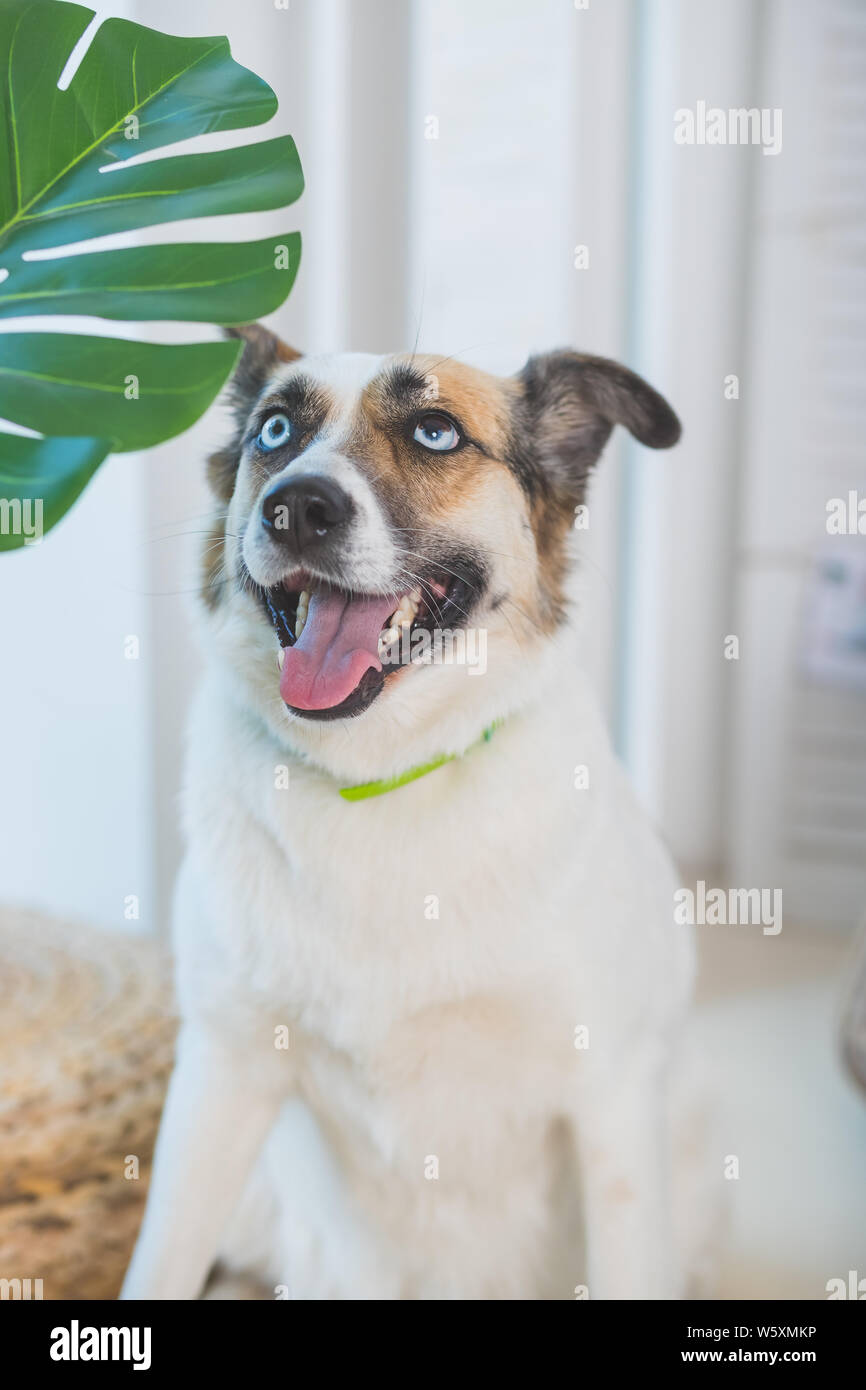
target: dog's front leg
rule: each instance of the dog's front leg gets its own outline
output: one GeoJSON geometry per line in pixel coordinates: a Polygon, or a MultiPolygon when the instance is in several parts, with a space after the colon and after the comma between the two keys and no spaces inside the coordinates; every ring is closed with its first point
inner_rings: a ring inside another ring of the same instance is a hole
{"type": "Polygon", "coordinates": [[[667,1299],[681,1296],[679,1261],[673,1235],[669,1194],[670,1170],[664,1067],[659,1059],[642,1058],[629,1072],[608,1075],[603,1085],[594,1084],[580,1098],[577,1109],[577,1134],[581,1169],[588,1262],[588,1291],[590,1299],[667,1299]]]}
{"type": "Polygon", "coordinates": [[[152,1179],[144,1220],[121,1294],[122,1299],[194,1299],[199,1294],[213,1262],[223,1230],[240,1195],[245,1180],[277,1113],[281,1097],[273,1088],[267,1089],[203,1028],[188,1025],[182,1029],[156,1147],[152,1179]]]}

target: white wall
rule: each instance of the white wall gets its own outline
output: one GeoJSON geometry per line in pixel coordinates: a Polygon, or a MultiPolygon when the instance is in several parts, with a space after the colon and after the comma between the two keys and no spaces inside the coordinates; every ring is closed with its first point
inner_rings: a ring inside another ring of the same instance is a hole
{"type": "Polygon", "coordinates": [[[3,753],[0,841],[0,894],[4,900],[34,903],[60,913],[123,927],[126,895],[140,897],[142,926],[150,922],[153,909],[151,751],[149,737],[149,673],[154,659],[147,602],[143,520],[146,503],[141,464],[121,455],[101,470],[76,511],[39,545],[1,557],[0,628],[3,635],[2,725],[3,753]],[[123,643],[129,634],[140,638],[140,660],[125,660],[123,643]]]}
{"type": "Polygon", "coordinates": [[[755,98],[755,7],[747,0],[718,5],[711,0],[649,0],[637,7],[640,25],[636,38],[634,125],[636,179],[628,245],[634,286],[628,361],[671,399],[683,422],[682,444],[671,454],[654,456],[629,444],[623,492],[623,616],[619,706],[621,746],[643,799],[656,816],[680,861],[695,865],[716,865],[723,856],[730,668],[723,658],[723,636],[733,629],[732,594],[741,421],[740,404],[724,399],[724,379],[729,372],[744,376],[744,319],[752,179],[770,162],[754,147],[679,146],[673,142],[674,112],[702,100],[726,108],[750,103],[755,98]]]}

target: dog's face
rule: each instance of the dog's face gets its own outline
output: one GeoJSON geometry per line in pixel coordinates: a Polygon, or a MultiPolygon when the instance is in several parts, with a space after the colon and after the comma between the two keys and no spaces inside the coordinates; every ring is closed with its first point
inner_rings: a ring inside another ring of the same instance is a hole
{"type": "Polygon", "coordinates": [[[226,510],[207,547],[203,593],[218,653],[271,724],[304,749],[322,748],[325,722],[360,735],[361,728],[430,727],[463,706],[492,719],[508,711],[510,691],[526,686],[526,672],[567,615],[566,586],[576,508],[584,502],[589,474],[617,421],[651,447],[668,447],[679,437],[679,423],[667,403],[640,378],[612,362],[563,351],[532,359],[516,378],[497,378],[444,357],[347,355],[301,358],[259,325],[238,331],[246,343],[231,389],[238,430],[227,446],[210,459],[210,483],[226,510]]]}

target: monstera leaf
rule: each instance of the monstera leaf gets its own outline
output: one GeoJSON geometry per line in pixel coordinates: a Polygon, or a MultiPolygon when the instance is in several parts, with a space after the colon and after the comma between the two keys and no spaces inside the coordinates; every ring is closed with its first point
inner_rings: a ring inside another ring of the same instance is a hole
{"type": "MultiPolygon", "coordinates": [[[[92,10],[60,0],[1,0],[0,22],[0,319],[73,314],[116,320],[246,323],[274,310],[289,294],[301,253],[296,232],[248,243],[204,243],[63,251],[73,244],[177,220],[284,207],[301,195],[303,179],[294,143],[288,136],[199,153],[175,154],[167,147],[193,136],[260,125],[275,113],[278,101],[266,83],[232,59],[227,38],[178,38],[120,19],[108,19],[98,28],[68,87],[58,86],[74,47],[93,18],[92,10]]],[[[38,499],[46,530],[63,515],[109,452],[145,448],[188,428],[212,402],[234,367],[241,345],[233,341],[168,345],[70,333],[8,332],[0,334],[0,415],[35,435],[0,434],[0,550],[24,544],[21,507],[38,499]]]]}

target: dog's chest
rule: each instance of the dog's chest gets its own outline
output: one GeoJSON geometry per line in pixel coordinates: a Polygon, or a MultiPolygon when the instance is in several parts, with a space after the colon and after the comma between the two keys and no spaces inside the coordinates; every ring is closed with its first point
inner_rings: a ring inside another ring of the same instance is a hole
{"type": "Polygon", "coordinates": [[[417,1011],[501,990],[530,988],[539,971],[554,979],[557,952],[568,953],[569,939],[559,934],[555,923],[563,918],[563,882],[549,875],[545,886],[519,855],[507,860],[479,834],[456,826],[419,836],[408,822],[372,827],[368,821],[332,835],[292,834],[291,844],[257,843],[254,831],[245,859],[257,880],[251,903],[248,885],[238,896],[237,883],[227,880],[220,895],[233,983],[285,1010],[314,1035],[357,1042],[356,1029],[375,1034],[417,1011]],[[232,925],[226,919],[227,905],[240,895],[246,900],[232,925]]]}
{"type": "Polygon", "coordinates": [[[382,873],[371,865],[372,846],[353,831],[340,840],[293,836],[291,853],[258,826],[248,825],[244,842],[234,841],[247,870],[240,878],[234,860],[211,860],[209,960],[187,972],[250,1055],[261,1055],[265,1048],[289,1087],[305,1098],[333,1132],[351,1138],[353,1155],[366,1153],[369,1163],[418,1160],[432,1151],[456,1165],[466,1119],[484,1108],[493,1145],[517,1120],[518,1105],[525,1122],[530,1097],[549,1114],[567,1068],[574,1064],[574,970],[572,934],[555,926],[563,907],[505,864],[495,872],[478,868],[455,838],[441,832],[426,842],[393,836],[382,873]]]}
{"type": "MultiPolygon", "coordinates": [[[[212,921],[208,952],[217,938],[219,949],[214,961],[201,963],[234,1016],[247,1009],[257,1027],[285,1025],[298,1039],[298,1056],[323,1056],[328,1049],[374,1062],[378,1050],[403,1030],[398,1050],[423,1053],[429,1043],[415,1023],[436,1011],[436,1037],[453,1027],[464,1039],[467,1016],[483,1031],[484,1000],[513,998],[519,1017],[492,1030],[512,1037],[539,1031],[527,1018],[537,1005],[542,1016],[556,1010],[561,995],[564,1018],[574,1007],[564,983],[575,979],[573,914],[574,859],[569,826],[509,804],[508,795],[482,786],[475,796],[443,797],[444,784],[403,788],[367,802],[351,804],[299,781],[285,793],[276,788],[254,819],[238,798],[221,837],[230,852],[200,839],[196,855],[212,921]]],[[[448,776],[445,769],[424,780],[448,776]]]]}

